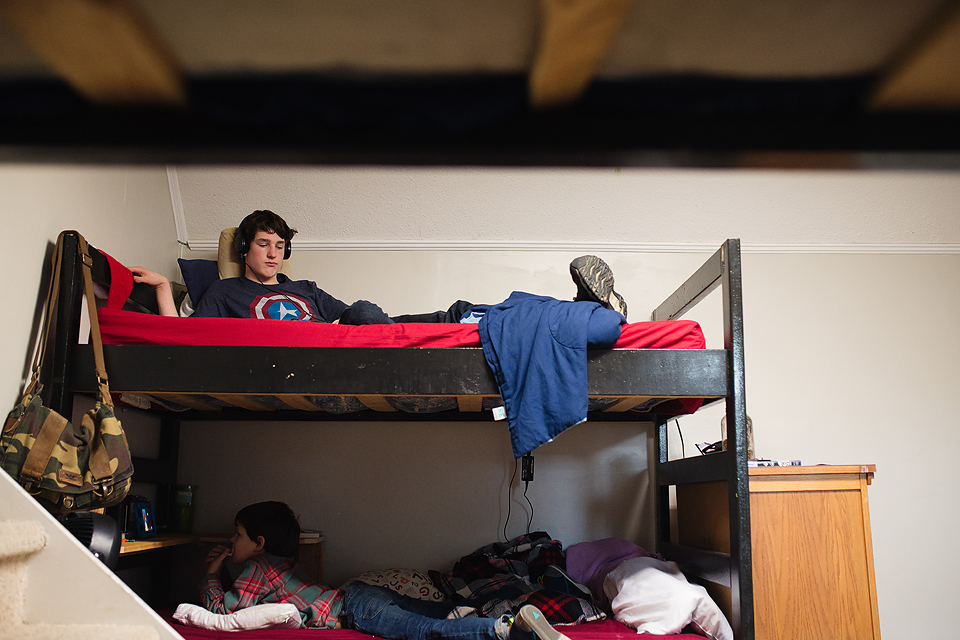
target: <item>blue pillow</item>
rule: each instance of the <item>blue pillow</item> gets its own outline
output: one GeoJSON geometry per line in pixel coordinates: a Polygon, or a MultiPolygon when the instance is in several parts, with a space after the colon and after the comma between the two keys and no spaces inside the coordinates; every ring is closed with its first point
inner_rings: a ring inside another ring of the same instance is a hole
{"type": "Polygon", "coordinates": [[[202,296],[211,283],[219,278],[217,261],[200,259],[188,260],[180,258],[178,264],[194,308],[198,304],[202,296]]]}

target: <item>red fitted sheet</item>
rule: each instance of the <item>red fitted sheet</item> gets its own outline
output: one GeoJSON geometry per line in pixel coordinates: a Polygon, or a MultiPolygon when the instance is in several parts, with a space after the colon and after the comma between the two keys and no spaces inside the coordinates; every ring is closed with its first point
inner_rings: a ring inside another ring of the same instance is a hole
{"type": "MultiPolygon", "coordinates": [[[[172,612],[165,612],[164,617],[185,640],[304,640],[312,638],[318,640],[364,640],[375,637],[357,631],[340,629],[332,630],[303,629],[257,630],[234,632],[216,631],[183,626],[172,620],[172,612]]],[[[636,631],[614,620],[605,620],[578,625],[558,627],[571,640],[637,640],[638,636],[636,631]]],[[[683,633],[674,635],[666,635],[644,634],[643,639],[669,638],[673,640],[704,640],[701,635],[683,633]]]]}
{"type": "MultiPolygon", "coordinates": [[[[102,308],[98,314],[103,344],[142,344],[210,346],[293,346],[316,347],[481,347],[477,327],[471,324],[423,324],[419,323],[353,326],[271,320],[212,318],[174,318],[102,308]]],[[[693,321],[678,320],[659,322],[641,322],[624,325],[614,348],[648,348],[705,349],[705,340],[699,324],[693,321]]]]}

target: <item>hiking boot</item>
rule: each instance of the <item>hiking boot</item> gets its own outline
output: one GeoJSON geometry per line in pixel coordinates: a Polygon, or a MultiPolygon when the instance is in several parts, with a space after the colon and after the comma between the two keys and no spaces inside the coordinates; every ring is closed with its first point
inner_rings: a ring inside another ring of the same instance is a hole
{"type": "Polygon", "coordinates": [[[516,616],[515,625],[521,630],[532,634],[536,640],[570,640],[567,636],[555,630],[543,615],[539,609],[532,605],[523,605],[516,616]]]}
{"type": "Polygon", "coordinates": [[[574,259],[570,265],[570,270],[573,280],[577,286],[577,295],[574,301],[591,301],[599,303],[604,307],[618,312],[627,319],[627,306],[624,298],[614,291],[614,278],[611,268],[601,259],[591,254],[574,259]]]}

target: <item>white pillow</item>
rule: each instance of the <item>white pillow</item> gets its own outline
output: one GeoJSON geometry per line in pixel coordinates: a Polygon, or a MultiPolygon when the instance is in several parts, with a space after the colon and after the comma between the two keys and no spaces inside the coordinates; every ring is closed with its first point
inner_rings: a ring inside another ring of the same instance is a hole
{"type": "Polygon", "coordinates": [[[285,628],[296,629],[301,628],[301,618],[298,609],[292,604],[273,603],[256,605],[230,614],[216,614],[196,605],[184,603],[179,605],[172,617],[183,625],[221,631],[237,631],[261,629],[281,629],[285,628]]]}
{"type": "Polygon", "coordinates": [[[680,633],[685,626],[692,623],[712,640],[734,640],[732,629],[720,610],[702,586],[688,583],[675,562],[666,562],[649,557],[627,559],[605,577],[603,585],[604,592],[610,600],[615,619],[641,633],[668,635],[680,633]]]}
{"type": "Polygon", "coordinates": [[[195,311],[195,307],[190,297],[189,293],[187,293],[181,302],[179,309],[179,313],[181,317],[188,317],[192,315],[195,311]]]}

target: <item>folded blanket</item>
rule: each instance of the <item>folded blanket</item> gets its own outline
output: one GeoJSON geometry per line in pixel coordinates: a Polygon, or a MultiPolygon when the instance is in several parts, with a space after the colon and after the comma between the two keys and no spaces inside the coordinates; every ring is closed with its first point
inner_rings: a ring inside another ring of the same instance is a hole
{"type": "Polygon", "coordinates": [[[552,624],[575,624],[602,619],[606,616],[589,601],[563,593],[546,589],[540,581],[549,565],[564,565],[564,556],[561,543],[543,532],[535,532],[506,542],[487,545],[460,559],[449,574],[430,571],[430,577],[436,587],[450,599],[460,603],[450,617],[482,616],[493,617],[516,611],[525,604],[531,604],[539,608],[552,624]]]}

